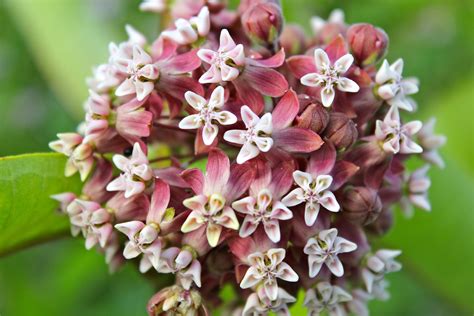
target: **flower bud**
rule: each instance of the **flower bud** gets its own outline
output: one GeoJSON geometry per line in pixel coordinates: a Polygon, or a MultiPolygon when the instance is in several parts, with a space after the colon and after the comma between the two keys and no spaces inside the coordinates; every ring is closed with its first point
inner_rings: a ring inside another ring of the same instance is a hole
{"type": "Polygon", "coordinates": [[[285,53],[289,56],[290,55],[294,55],[302,53],[305,49],[306,44],[306,40],[304,31],[299,25],[293,24],[287,24],[283,29],[282,33],[280,37],[280,43],[281,47],[285,49],[285,53]]]}
{"type": "Polygon", "coordinates": [[[273,44],[280,34],[283,27],[283,17],[281,9],[278,4],[263,2],[262,3],[258,3],[248,8],[242,15],[241,20],[246,35],[251,39],[260,44],[273,44]]]}
{"type": "Polygon", "coordinates": [[[296,126],[301,128],[305,128],[310,129],[315,132],[319,134],[325,129],[329,122],[330,117],[328,111],[321,105],[314,104],[310,104],[296,120],[297,120],[296,126]]]}
{"type": "Polygon", "coordinates": [[[374,222],[382,211],[382,203],[376,191],[365,187],[352,187],[345,191],[341,201],[343,209],[343,215],[349,220],[355,223],[366,225],[374,222]]]}
{"type": "Polygon", "coordinates": [[[324,136],[329,140],[335,145],[337,149],[345,149],[349,147],[356,141],[358,136],[358,132],[354,123],[351,119],[344,114],[339,112],[335,112],[330,115],[329,123],[324,131],[324,136]]]}
{"type": "Polygon", "coordinates": [[[374,233],[380,236],[384,235],[390,230],[393,225],[393,214],[392,210],[388,209],[384,209],[375,221],[368,226],[369,231],[374,233]]]}
{"type": "Polygon", "coordinates": [[[366,66],[374,64],[384,56],[386,52],[388,44],[388,36],[382,29],[374,27],[373,25],[365,23],[358,23],[360,24],[355,24],[350,27],[347,32],[347,39],[349,43],[351,51],[357,63],[363,66],[366,66]]]}

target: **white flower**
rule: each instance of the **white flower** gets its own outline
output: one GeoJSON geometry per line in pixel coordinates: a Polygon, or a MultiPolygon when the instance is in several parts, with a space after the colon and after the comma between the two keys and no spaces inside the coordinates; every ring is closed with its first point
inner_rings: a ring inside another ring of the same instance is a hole
{"type": "Polygon", "coordinates": [[[422,129],[419,131],[418,136],[419,142],[423,150],[421,157],[426,161],[440,168],[444,168],[445,164],[441,156],[439,155],[438,150],[441,147],[446,143],[446,136],[442,135],[434,135],[434,126],[436,122],[436,118],[431,118],[425,123],[423,125],[422,129]]]}
{"type": "Polygon", "coordinates": [[[131,259],[143,254],[140,264],[139,270],[143,273],[147,272],[152,267],[158,269],[159,265],[159,261],[163,244],[161,238],[159,237],[158,226],[153,224],[146,224],[140,221],[132,221],[123,223],[115,225],[115,228],[126,235],[129,239],[125,246],[123,254],[126,259],[131,259]]]}
{"type": "Polygon", "coordinates": [[[239,76],[240,72],[239,68],[245,64],[245,59],[244,48],[242,44],[236,45],[234,41],[227,30],[223,29],[220,35],[220,45],[217,51],[213,51],[208,49],[200,49],[197,54],[200,59],[210,65],[209,70],[200,77],[199,82],[202,83],[218,83],[222,81],[231,81],[235,79],[239,76]]]}
{"type": "Polygon", "coordinates": [[[413,111],[416,107],[415,101],[411,98],[406,96],[417,93],[419,89],[418,86],[418,80],[415,78],[402,78],[403,66],[404,64],[402,59],[400,58],[391,65],[389,65],[388,61],[384,60],[381,67],[378,71],[375,78],[376,83],[380,85],[378,89],[378,93],[381,98],[387,101],[389,105],[409,111],[413,111]]]}
{"type": "Polygon", "coordinates": [[[160,13],[166,10],[167,6],[166,5],[167,0],[143,0],[139,7],[141,11],[146,11],[156,13],[160,13]]]}
{"type": "Polygon", "coordinates": [[[330,316],[345,316],[346,314],[344,307],[341,304],[352,300],[352,296],[342,288],[338,286],[332,285],[328,282],[321,282],[316,285],[316,289],[309,289],[306,293],[304,304],[308,309],[308,315],[315,316],[320,315],[325,309],[330,316]]]}
{"type": "Polygon", "coordinates": [[[114,163],[122,172],[120,176],[107,185],[107,191],[125,191],[124,197],[128,198],[144,191],[146,186],[146,182],[152,179],[153,173],[146,156],[138,143],[134,143],[132,155],[130,159],[120,155],[114,155],[113,158],[114,163]]]}
{"type": "Polygon", "coordinates": [[[429,169],[429,165],[426,165],[414,171],[414,172],[409,175],[405,175],[405,181],[406,185],[407,195],[402,197],[400,201],[401,207],[404,213],[409,217],[413,215],[413,205],[426,211],[431,211],[431,206],[428,197],[428,190],[431,185],[430,179],[426,174],[429,169]]]}
{"type": "Polygon", "coordinates": [[[116,67],[113,64],[108,63],[102,64],[94,68],[92,77],[86,79],[87,84],[90,89],[98,93],[103,93],[107,92],[111,89],[117,87],[121,82],[121,76],[116,67]]]}
{"type": "Polygon", "coordinates": [[[197,16],[192,17],[188,20],[181,18],[177,19],[175,23],[176,29],[164,31],[161,35],[172,40],[181,45],[185,45],[190,44],[196,42],[199,38],[203,38],[207,36],[209,32],[210,28],[210,21],[209,10],[207,6],[202,8],[197,16]]]}
{"type": "Polygon", "coordinates": [[[367,305],[369,300],[370,301],[373,297],[372,296],[362,289],[358,288],[357,288],[353,290],[352,289],[351,294],[353,298],[350,302],[347,303],[347,306],[350,312],[357,316],[369,316],[369,310],[367,305]]]}
{"type": "Polygon", "coordinates": [[[308,255],[309,275],[312,278],[316,276],[320,271],[324,263],[330,271],[336,276],[341,277],[344,273],[344,269],[342,264],[338,257],[339,254],[355,251],[358,245],[344,238],[337,236],[338,230],[334,228],[331,229],[320,231],[316,236],[309,239],[304,248],[304,253],[308,255]]]}
{"type": "Polygon", "coordinates": [[[314,224],[317,218],[321,205],[328,210],[332,212],[339,212],[340,207],[333,193],[328,190],[333,180],[332,176],[328,175],[319,175],[315,177],[309,173],[303,172],[298,170],[293,173],[294,180],[299,187],[290,192],[287,196],[283,198],[282,202],[286,205],[291,207],[302,203],[306,203],[305,208],[305,219],[306,225],[311,226],[314,224]]]}
{"type": "Polygon", "coordinates": [[[384,279],[385,274],[399,271],[402,267],[400,263],[394,260],[394,258],[401,254],[401,250],[396,250],[380,249],[374,254],[367,258],[366,268],[362,269],[362,277],[366,286],[368,293],[373,294],[375,286],[380,298],[385,296],[383,290],[386,286],[384,279]]]}
{"type": "Polygon", "coordinates": [[[241,164],[256,157],[261,152],[268,152],[273,145],[273,139],[271,138],[272,130],[272,113],[266,113],[260,119],[248,106],[244,105],[241,109],[241,113],[242,119],[247,129],[248,130],[230,130],[224,133],[224,139],[229,142],[242,145],[242,147],[238,155],[236,160],[238,164],[241,164]]]}
{"type": "Polygon", "coordinates": [[[126,73],[128,77],[120,84],[115,93],[118,96],[124,96],[132,94],[136,94],[138,100],[140,101],[144,99],[153,91],[155,83],[159,76],[159,71],[156,65],[153,64],[151,56],[146,53],[138,44],[133,46],[132,58],[127,58],[119,60],[116,65],[119,70],[126,73]]]}
{"type": "Polygon", "coordinates": [[[270,315],[270,311],[274,313],[278,316],[288,316],[290,315],[287,304],[293,303],[297,300],[282,288],[278,288],[277,298],[274,300],[270,300],[266,295],[264,289],[261,287],[257,289],[257,293],[252,293],[248,298],[241,314],[238,314],[242,316],[270,315]]]}
{"type": "Polygon", "coordinates": [[[161,253],[160,262],[159,266],[157,270],[161,273],[174,273],[178,282],[184,289],[189,290],[194,282],[199,287],[201,287],[201,265],[199,261],[195,259],[190,251],[184,249],[182,250],[176,247],[172,247],[165,250],[161,253]]]}
{"type": "Polygon", "coordinates": [[[223,125],[230,125],[237,122],[237,117],[232,113],[228,111],[221,111],[225,101],[224,98],[224,88],[219,85],[212,93],[208,101],[194,92],[189,91],[185,93],[185,98],[189,105],[200,113],[189,115],[180,121],[179,126],[182,129],[197,129],[204,126],[202,136],[203,140],[206,145],[211,145],[217,136],[218,132],[218,127],[216,123],[223,125]]]}
{"type": "Polygon", "coordinates": [[[311,27],[314,34],[318,35],[327,23],[342,25],[342,26],[345,25],[345,16],[344,12],[340,9],[334,9],[330,14],[327,20],[325,20],[318,16],[315,16],[311,18],[311,27]]]}
{"type": "Polygon", "coordinates": [[[248,259],[251,265],[241,282],[240,286],[243,290],[260,284],[263,285],[265,295],[272,301],[277,299],[278,295],[278,289],[277,278],[290,282],[294,282],[298,281],[298,276],[294,270],[289,265],[282,260],[285,258],[286,252],[284,248],[277,248],[273,249],[270,249],[264,253],[258,252],[251,254],[248,259]]]}
{"type": "Polygon", "coordinates": [[[416,134],[422,127],[422,123],[419,121],[412,121],[402,125],[400,121],[400,117],[398,109],[396,106],[392,106],[387,113],[383,121],[377,120],[375,132],[375,136],[378,140],[383,141],[383,147],[384,151],[395,154],[399,153],[404,154],[420,153],[423,152],[423,148],[417,144],[412,140],[412,136],[416,134]]]}
{"type": "Polygon", "coordinates": [[[359,86],[353,80],[340,76],[347,72],[354,60],[353,56],[351,54],[347,54],[341,57],[333,64],[331,63],[327,54],[324,50],[319,48],[315,50],[314,55],[316,67],[318,72],[314,73],[308,73],[301,78],[301,83],[306,86],[315,87],[321,87],[321,97],[322,103],[325,107],[329,107],[333,102],[335,96],[335,92],[334,88],[337,88],[339,91],[350,92],[354,93],[359,91],[359,86]]]}

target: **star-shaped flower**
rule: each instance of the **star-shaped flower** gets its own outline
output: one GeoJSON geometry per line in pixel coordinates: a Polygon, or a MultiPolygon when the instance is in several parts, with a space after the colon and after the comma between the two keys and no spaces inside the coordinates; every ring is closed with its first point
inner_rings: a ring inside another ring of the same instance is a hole
{"type": "Polygon", "coordinates": [[[114,163],[122,172],[119,177],[108,184],[106,189],[109,191],[125,191],[125,197],[128,198],[144,191],[148,181],[152,180],[153,172],[149,164],[147,157],[138,143],[134,143],[132,155],[130,159],[120,155],[114,155],[113,158],[114,163]]]}
{"type": "Polygon", "coordinates": [[[119,70],[127,74],[128,76],[120,85],[114,93],[118,96],[123,96],[135,94],[138,100],[140,101],[144,99],[154,90],[155,82],[159,76],[159,71],[157,66],[153,62],[152,58],[138,45],[133,45],[132,59],[126,59],[116,63],[119,70]]]}
{"type": "Polygon", "coordinates": [[[315,62],[318,72],[314,73],[309,73],[303,76],[300,80],[303,85],[311,87],[321,87],[321,99],[322,103],[325,107],[329,107],[333,102],[335,95],[335,87],[340,91],[354,93],[359,91],[359,86],[352,80],[341,76],[346,73],[352,64],[354,59],[352,55],[348,54],[341,57],[332,64],[326,52],[319,48],[315,50],[314,55],[315,62]]]}
{"type": "Polygon", "coordinates": [[[429,163],[434,165],[440,168],[444,168],[445,164],[441,156],[439,155],[438,150],[441,147],[446,143],[446,136],[442,135],[436,135],[434,132],[434,127],[436,122],[436,118],[431,118],[425,123],[424,123],[422,128],[418,134],[419,143],[423,149],[422,158],[429,163]]]}
{"type": "Polygon", "coordinates": [[[263,287],[259,287],[256,293],[252,293],[248,298],[242,312],[242,316],[268,315],[272,312],[279,316],[286,316],[290,315],[287,304],[296,302],[296,298],[292,296],[283,289],[282,288],[278,288],[277,298],[274,300],[269,299],[266,295],[263,287]]]}
{"type": "Polygon", "coordinates": [[[204,84],[207,83],[218,83],[222,81],[231,81],[237,78],[241,72],[239,68],[245,65],[245,56],[243,44],[236,45],[234,41],[227,30],[228,29],[222,29],[220,36],[220,45],[217,51],[215,51],[208,49],[199,49],[198,54],[199,58],[206,63],[210,64],[210,68],[200,77],[199,82],[204,84]]]}
{"type": "Polygon", "coordinates": [[[201,265],[199,261],[193,258],[193,254],[189,251],[185,249],[180,249],[176,247],[172,247],[165,250],[161,253],[160,264],[157,270],[161,273],[171,273],[175,274],[178,282],[184,289],[189,290],[194,282],[199,288],[201,286],[201,265]]]}
{"type": "Polygon", "coordinates": [[[244,105],[241,109],[241,116],[247,130],[230,130],[224,133],[224,139],[229,142],[241,145],[243,145],[236,159],[237,163],[241,164],[256,157],[261,152],[267,152],[273,147],[273,140],[271,136],[273,128],[272,123],[272,113],[265,113],[260,119],[248,106],[244,105]]]}
{"type": "Polygon", "coordinates": [[[308,309],[308,315],[320,315],[320,313],[326,310],[330,316],[341,316],[346,315],[344,308],[341,304],[352,300],[352,296],[350,294],[340,287],[335,285],[332,285],[328,282],[321,282],[317,284],[315,289],[309,289],[306,293],[304,304],[308,309]]]}
{"type": "Polygon", "coordinates": [[[190,44],[196,42],[200,38],[205,38],[209,32],[210,28],[210,21],[209,10],[207,6],[204,6],[200,11],[198,15],[192,17],[188,20],[181,18],[177,19],[175,22],[176,29],[164,31],[162,34],[162,36],[166,37],[176,42],[177,44],[184,45],[190,44]]]}
{"type": "Polygon", "coordinates": [[[309,275],[312,278],[316,276],[320,271],[324,263],[330,271],[336,276],[341,277],[344,273],[344,269],[342,264],[338,257],[339,254],[353,251],[357,248],[356,244],[344,238],[337,236],[338,230],[334,228],[320,231],[316,236],[309,239],[306,244],[303,252],[308,255],[309,275]]]}
{"type": "Polygon", "coordinates": [[[404,154],[420,153],[423,152],[423,148],[417,144],[412,140],[412,136],[416,134],[422,127],[421,121],[412,121],[402,125],[400,119],[398,108],[396,106],[392,106],[387,113],[383,121],[379,120],[376,121],[375,137],[379,140],[383,142],[383,149],[387,152],[395,154],[399,153],[404,154]]]}
{"type": "Polygon", "coordinates": [[[405,214],[409,217],[413,215],[413,205],[426,211],[431,211],[431,206],[428,197],[428,191],[431,184],[430,178],[426,174],[429,169],[429,165],[426,165],[414,171],[413,173],[405,175],[406,191],[406,195],[401,198],[400,203],[402,209],[405,214]]]}
{"type": "Polygon", "coordinates": [[[278,299],[278,287],[277,280],[278,278],[289,282],[296,282],[299,278],[295,271],[286,263],[282,261],[285,258],[286,252],[284,248],[273,248],[263,253],[259,252],[254,253],[249,256],[249,263],[251,264],[240,284],[240,287],[244,289],[252,287],[262,283],[266,296],[272,301],[278,299]]]}
{"type": "Polygon", "coordinates": [[[386,291],[384,290],[387,285],[387,283],[384,278],[385,274],[399,271],[402,267],[399,262],[395,261],[395,257],[399,256],[402,252],[398,250],[380,249],[372,255],[368,257],[366,263],[366,267],[362,271],[362,279],[363,279],[369,294],[373,294],[374,292],[378,292],[378,296],[383,297],[387,297],[386,291]]]}
{"type": "Polygon", "coordinates": [[[282,202],[288,206],[295,206],[305,202],[305,219],[306,225],[311,226],[314,224],[318,216],[321,204],[326,209],[332,212],[339,212],[340,207],[333,193],[327,189],[332,185],[333,178],[329,175],[320,175],[314,176],[311,174],[297,170],[293,174],[294,180],[299,187],[290,192],[288,195],[283,198],[282,202]]]}
{"type": "Polygon", "coordinates": [[[416,107],[416,104],[414,100],[407,96],[417,93],[419,89],[418,86],[418,80],[415,78],[402,78],[403,66],[404,64],[402,59],[400,58],[391,65],[385,59],[376,75],[375,80],[379,86],[377,91],[380,97],[385,100],[389,105],[409,111],[413,111],[416,107]]]}
{"type": "Polygon", "coordinates": [[[225,101],[224,90],[223,86],[218,86],[212,93],[208,101],[202,97],[195,93],[190,91],[186,92],[185,97],[186,100],[191,107],[199,113],[193,114],[187,116],[180,121],[179,126],[182,129],[197,129],[203,127],[202,137],[204,144],[211,145],[217,136],[218,134],[218,128],[217,123],[221,125],[230,125],[237,122],[237,117],[232,113],[228,111],[222,111],[221,109],[224,105],[225,101]]]}

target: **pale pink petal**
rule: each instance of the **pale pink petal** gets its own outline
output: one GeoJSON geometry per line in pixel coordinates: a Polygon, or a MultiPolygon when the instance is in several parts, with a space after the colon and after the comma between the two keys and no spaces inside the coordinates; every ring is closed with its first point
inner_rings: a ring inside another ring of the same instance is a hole
{"type": "Polygon", "coordinates": [[[226,206],[223,210],[221,215],[218,217],[213,217],[217,224],[218,224],[229,229],[236,230],[238,230],[239,226],[239,222],[236,217],[235,213],[231,207],[226,206]]]}
{"type": "Polygon", "coordinates": [[[267,296],[271,301],[276,300],[278,297],[278,286],[276,282],[276,281],[271,280],[273,281],[266,281],[264,284],[264,289],[267,296]]]}
{"type": "Polygon", "coordinates": [[[106,190],[109,191],[124,191],[126,188],[126,181],[124,176],[122,175],[119,176],[119,177],[115,179],[107,185],[106,190]]]}
{"type": "Polygon", "coordinates": [[[202,126],[202,122],[199,115],[195,114],[194,114],[184,117],[179,123],[179,128],[184,129],[197,129],[202,126]]]}
{"type": "Polygon", "coordinates": [[[247,271],[242,280],[239,286],[243,289],[251,288],[257,284],[261,281],[261,278],[259,273],[255,266],[251,266],[247,271]]]}
{"type": "Polygon", "coordinates": [[[317,260],[312,256],[309,256],[308,258],[309,272],[309,276],[312,278],[316,277],[320,271],[322,267],[323,264],[317,260]]]}
{"type": "Polygon", "coordinates": [[[224,139],[229,142],[237,144],[243,144],[246,142],[245,135],[245,131],[241,130],[229,130],[224,133],[224,139]]]}
{"type": "Polygon", "coordinates": [[[244,105],[241,109],[241,114],[242,120],[247,128],[256,126],[260,119],[248,106],[244,105]]]}
{"type": "Polygon", "coordinates": [[[219,50],[222,51],[228,51],[234,48],[236,45],[229,33],[227,29],[223,29],[220,34],[220,39],[219,44],[220,42],[219,50]]]}
{"type": "Polygon", "coordinates": [[[240,71],[238,69],[225,64],[221,64],[220,67],[220,72],[222,80],[223,81],[231,81],[235,79],[239,76],[240,71]]]}
{"type": "Polygon", "coordinates": [[[243,214],[251,214],[255,206],[256,202],[255,198],[250,196],[248,196],[232,203],[232,208],[236,211],[243,214]]]}
{"type": "Polygon", "coordinates": [[[197,94],[191,91],[187,91],[185,94],[185,98],[188,104],[196,110],[199,111],[203,108],[203,106],[207,104],[207,102],[204,98],[197,94]]]}
{"type": "Polygon", "coordinates": [[[317,193],[321,193],[323,191],[327,189],[331,186],[333,180],[332,176],[328,175],[318,175],[316,178],[316,183],[315,190],[317,193]]]}
{"type": "Polygon", "coordinates": [[[222,81],[221,73],[219,69],[214,65],[210,65],[212,66],[200,77],[199,82],[199,83],[203,84],[212,83],[218,83],[222,81]]]}
{"type": "Polygon", "coordinates": [[[299,278],[297,274],[287,263],[283,262],[281,262],[278,267],[278,269],[277,273],[279,278],[285,281],[290,282],[297,282],[299,278]]]}
{"type": "Polygon", "coordinates": [[[219,130],[217,126],[213,124],[205,124],[203,127],[202,138],[205,145],[209,146],[213,143],[216,138],[218,134],[218,130],[219,130]]]}
{"type": "Polygon", "coordinates": [[[396,72],[398,75],[402,75],[403,72],[404,62],[402,58],[399,58],[390,66],[392,70],[396,72]]]}
{"type": "Polygon", "coordinates": [[[264,229],[267,235],[270,240],[276,243],[279,242],[281,237],[279,224],[278,220],[270,220],[263,223],[264,225],[264,229]]]}
{"type": "Polygon", "coordinates": [[[359,87],[357,83],[350,79],[343,77],[337,81],[337,86],[338,90],[346,92],[350,92],[354,93],[359,91],[360,88],[359,87]]]}
{"type": "Polygon", "coordinates": [[[231,125],[236,123],[237,121],[237,117],[232,113],[228,111],[221,111],[216,114],[214,118],[222,125],[231,125]]]}
{"type": "Polygon", "coordinates": [[[308,73],[301,78],[301,84],[311,87],[318,87],[320,84],[320,75],[317,73],[308,73]]]}
{"type": "Polygon", "coordinates": [[[339,212],[340,208],[340,207],[333,193],[329,191],[325,191],[321,196],[319,199],[320,204],[325,208],[330,211],[333,212],[339,212]]]}
{"type": "Polygon", "coordinates": [[[213,247],[217,246],[221,233],[222,229],[222,226],[213,224],[209,222],[206,230],[206,234],[208,242],[211,247],[213,247]]]}
{"type": "Polygon", "coordinates": [[[326,52],[322,49],[319,48],[314,51],[314,58],[317,69],[320,71],[329,67],[330,65],[329,57],[328,56],[326,52]]]}
{"type": "Polygon", "coordinates": [[[319,203],[307,202],[305,206],[305,212],[304,216],[305,218],[305,222],[307,226],[312,226],[316,221],[319,213],[320,207],[319,203]]]}
{"type": "Polygon", "coordinates": [[[278,201],[279,202],[274,203],[270,217],[273,219],[284,220],[288,220],[292,218],[293,218],[293,214],[282,202],[278,201]]]}
{"type": "Polygon", "coordinates": [[[334,100],[335,96],[335,92],[333,88],[334,87],[326,87],[322,89],[321,90],[321,100],[324,107],[330,107],[332,104],[334,100]]]}
{"type": "Polygon", "coordinates": [[[297,170],[293,172],[293,178],[297,185],[304,189],[308,189],[310,188],[310,184],[313,182],[313,178],[311,174],[305,172],[299,171],[301,170],[297,170]]]}
{"type": "Polygon", "coordinates": [[[128,241],[124,249],[123,256],[127,259],[131,259],[136,257],[141,254],[141,252],[139,248],[133,243],[128,241]]]}
{"type": "Polygon", "coordinates": [[[344,270],[343,266],[341,262],[337,256],[328,256],[326,260],[325,261],[326,266],[328,267],[332,274],[336,275],[334,276],[340,277],[344,274],[344,270]]]}
{"type": "Polygon", "coordinates": [[[213,63],[214,61],[217,57],[217,53],[211,50],[207,49],[201,49],[197,52],[197,56],[203,61],[209,64],[213,63]]]}
{"type": "Polygon", "coordinates": [[[188,216],[186,220],[183,224],[181,228],[182,233],[187,233],[196,230],[201,227],[204,223],[204,221],[202,217],[195,211],[192,211],[188,216]]]}
{"type": "Polygon", "coordinates": [[[394,76],[393,72],[390,68],[390,65],[387,60],[384,60],[381,66],[376,75],[375,80],[377,84],[381,85],[387,82],[387,81],[396,79],[394,76]]]}
{"type": "Polygon", "coordinates": [[[237,156],[236,160],[238,164],[242,164],[249,160],[254,158],[258,156],[260,152],[258,148],[254,145],[250,143],[245,143],[239,152],[238,156],[237,156]]]}
{"type": "Polygon", "coordinates": [[[335,69],[337,69],[340,73],[344,73],[348,71],[354,60],[354,57],[350,54],[346,54],[338,59],[334,64],[335,69]]]}
{"type": "Polygon", "coordinates": [[[210,108],[213,109],[220,109],[224,105],[225,99],[225,91],[223,87],[222,86],[218,86],[218,87],[214,89],[211,95],[208,103],[210,108]]]}
{"type": "Polygon", "coordinates": [[[282,203],[290,207],[298,205],[304,202],[304,192],[301,188],[297,188],[292,191],[286,196],[282,199],[282,203]]]}
{"type": "Polygon", "coordinates": [[[226,55],[232,59],[235,64],[239,66],[243,66],[245,63],[244,45],[240,44],[235,47],[232,50],[228,51],[226,55]]]}
{"type": "Polygon", "coordinates": [[[253,219],[253,218],[254,217],[246,216],[243,222],[239,232],[239,236],[243,238],[247,237],[253,234],[257,228],[259,224],[260,223],[256,223],[253,219]]]}

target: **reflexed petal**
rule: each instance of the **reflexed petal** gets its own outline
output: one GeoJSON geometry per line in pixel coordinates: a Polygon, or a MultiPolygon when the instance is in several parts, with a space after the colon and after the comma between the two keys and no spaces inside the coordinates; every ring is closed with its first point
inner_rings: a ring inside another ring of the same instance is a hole
{"type": "Polygon", "coordinates": [[[291,125],[299,111],[299,102],[297,94],[291,88],[281,99],[276,106],[272,112],[271,117],[272,115],[272,124],[273,128],[278,129],[285,128],[291,125]]]}
{"type": "Polygon", "coordinates": [[[197,129],[202,126],[202,122],[199,115],[195,114],[193,114],[185,117],[179,122],[179,128],[182,129],[197,129]]]}
{"type": "Polygon", "coordinates": [[[253,234],[257,228],[259,224],[254,221],[253,217],[249,216],[246,216],[243,222],[239,232],[239,236],[243,238],[247,237],[253,234]]]}
{"type": "Polygon", "coordinates": [[[315,73],[318,71],[317,70],[314,63],[314,59],[310,56],[300,55],[296,55],[298,56],[292,56],[287,59],[286,62],[288,66],[291,71],[295,76],[298,79],[302,78],[305,74],[315,73]]]}
{"type": "Polygon", "coordinates": [[[323,49],[319,48],[314,51],[314,57],[316,66],[319,72],[320,72],[324,69],[326,69],[330,66],[330,62],[329,58],[327,54],[323,49]]]}
{"type": "Polygon", "coordinates": [[[217,83],[221,82],[222,79],[220,70],[214,65],[210,65],[212,66],[200,77],[199,82],[199,83],[203,84],[212,83],[217,83]]]}
{"type": "Polygon", "coordinates": [[[298,205],[305,201],[304,195],[304,191],[300,188],[295,188],[297,189],[292,190],[289,194],[282,199],[282,203],[285,205],[290,207],[298,205]]]}
{"type": "Polygon", "coordinates": [[[303,85],[311,87],[318,87],[320,84],[320,75],[317,73],[307,73],[309,74],[304,75],[300,80],[303,85]]]}
{"type": "Polygon", "coordinates": [[[136,257],[141,254],[141,252],[139,248],[133,243],[129,241],[126,245],[124,249],[123,256],[127,259],[131,259],[136,257]]]}
{"type": "Polygon", "coordinates": [[[343,77],[342,77],[338,80],[337,85],[338,90],[346,92],[350,92],[354,93],[359,91],[359,87],[357,83],[356,84],[353,80],[343,77]]]}
{"type": "Polygon", "coordinates": [[[115,93],[118,96],[124,96],[128,95],[133,94],[136,92],[136,89],[132,79],[131,79],[128,78],[124,80],[116,90],[115,93]]]}
{"type": "Polygon", "coordinates": [[[123,233],[131,240],[134,238],[135,234],[137,234],[145,225],[143,222],[139,221],[129,221],[131,222],[127,222],[116,224],[114,227],[118,230],[123,233]]]}
{"type": "Polygon", "coordinates": [[[200,111],[203,107],[203,106],[207,104],[207,102],[204,98],[197,94],[191,91],[187,91],[185,94],[185,98],[188,104],[193,108],[198,111],[200,111]]]}
{"type": "Polygon", "coordinates": [[[186,220],[183,224],[181,228],[182,233],[187,233],[195,230],[201,227],[204,223],[204,221],[202,217],[195,211],[192,211],[188,216],[186,220]]]}
{"type": "Polygon", "coordinates": [[[203,61],[209,64],[213,63],[213,62],[217,56],[217,53],[211,50],[207,49],[201,49],[197,52],[197,56],[203,61]]]}
{"type": "Polygon", "coordinates": [[[235,79],[239,76],[240,71],[238,69],[225,64],[221,64],[220,66],[220,70],[222,81],[231,81],[235,79]]]}
{"type": "Polygon", "coordinates": [[[309,153],[318,150],[324,143],[319,135],[311,130],[297,127],[290,127],[282,130],[279,130],[272,133],[272,139],[274,140],[275,146],[292,153],[309,153]]]}
{"type": "Polygon", "coordinates": [[[311,202],[306,202],[305,208],[305,212],[304,216],[305,218],[305,222],[307,226],[312,226],[316,221],[319,213],[320,207],[321,206],[317,203],[311,202]]]}
{"type": "Polygon", "coordinates": [[[222,229],[222,226],[213,224],[209,222],[206,230],[206,234],[208,242],[211,247],[215,247],[218,244],[222,229]]]}
{"type": "Polygon", "coordinates": [[[338,59],[334,64],[334,67],[341,73],[345,73],[349,69],[352,64],[354,60],[354,57],[350,54],[346,54],[338,59]]]}
{"type": "Polygon", "coordinates": [[[326,87],[322,89],[321,90],[321,100],[324,107],[330,107],[332,104],[334,100],[335,96],[335,92],[333,88],[334,87],[326,87]]]}
{"type": "Polygon", "coordinates": [[[334,212],[339,212],[340,208],[340,207],[333,193],[329,191],[325,191],[321,196],[319,199],[319,203],[325,208],[329,211],[334,212]]]}

